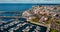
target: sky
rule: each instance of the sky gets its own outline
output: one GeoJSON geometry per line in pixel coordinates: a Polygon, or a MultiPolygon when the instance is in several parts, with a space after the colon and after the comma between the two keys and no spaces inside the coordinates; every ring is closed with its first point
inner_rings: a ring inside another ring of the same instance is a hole
{"type": "Polygon", "coordinates": [[[58,3],[56,4],[60,3],[60,0],[0,0],[0,3],[58,3]]]}

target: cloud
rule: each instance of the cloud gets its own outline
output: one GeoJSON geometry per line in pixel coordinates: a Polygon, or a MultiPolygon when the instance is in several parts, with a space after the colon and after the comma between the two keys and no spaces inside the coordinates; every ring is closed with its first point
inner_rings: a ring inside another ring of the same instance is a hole
{"type": "Polygon", "coordinates": [[[0,0],[0,2],[3,1],[1,2],[6,1],[14,1],[12,2],[21,1],[31,1],[29,0],[0,0]]]}
{"type": "Polygon", "coordinates": [[[0,0],[0,2],[12,1],[16,1],[14,0],[0,0]]]}
{"type": "Polygon", "coordinates": [[[60,3],[60,0],[0,0],[0,3],[60,3]]]}

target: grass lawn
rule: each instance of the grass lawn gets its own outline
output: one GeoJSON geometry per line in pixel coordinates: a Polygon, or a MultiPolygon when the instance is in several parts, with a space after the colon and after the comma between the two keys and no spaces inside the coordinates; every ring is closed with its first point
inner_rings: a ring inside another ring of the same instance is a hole
{"type": "Polygon", "coordinates": [[[39,22],[39,19],[37,18],[31,20],[34,22],[39,22]]]}
{"type": "Polygon", "coordinates": [[[47,24],[48,24],[52,21],[49,20],[44,23],[47,24]]]}
{"type": "MultiPolygon", "coordinates": [[[[40,23],[38,18],[36,18],[34,19],[30,20],[34,22],[40,23]]],[[[50,23],[50,19],[49,21],[43,22],[41,23],[45,24],[49,24],[50,23]]]]}
{"type": "Polygon", "coordinates": [[[59,32],[55,29],[51,29],[50,32],[59,32]]]}
{"type": "Polygon", "coordinates": [[[56,23],[60,24],[60,20],[56,20],[56,23]]]}

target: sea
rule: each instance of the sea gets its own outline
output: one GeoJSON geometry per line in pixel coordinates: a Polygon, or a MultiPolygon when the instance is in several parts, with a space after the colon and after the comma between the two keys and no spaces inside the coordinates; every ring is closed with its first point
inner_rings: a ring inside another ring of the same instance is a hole
{"type": "Polygon", "coordinates": [[[7,12],[5,11],[10,12],[18,11],[21,12],[29,9],[33,7],[31,6],[34,6],[34,4],[10,4],[12,3],[8,4],[9,3],[5,4],[7,3],[3,4],[5,3],[1,4],[0,5],[0,11],[2,11],[7,12]]]}
{"type": "MultiPolygon", "coordinates": [[[[24,11],[28,10],[33,7],[32,6],[34,6],[34,4],[18,4],[16,3],[14,4],[14,3],[0,3],[0,12],[24,12],[24,11]]],[[[16,16],[16,14],[8,14],[8,13],[0,14],[0,16],[16,16]]],[[[20,15],[20,16],[22,16],[20,15]]],[[[20,13],[21,14],[21,13],[20,13]]]]}

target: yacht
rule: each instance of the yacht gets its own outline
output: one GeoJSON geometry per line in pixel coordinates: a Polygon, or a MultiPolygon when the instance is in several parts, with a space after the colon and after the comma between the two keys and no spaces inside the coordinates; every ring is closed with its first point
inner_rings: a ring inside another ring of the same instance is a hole
{"type": "Polygon", "coordinates": [[[8,29],[8,25],[4,25],[5,30],[7,27],[8,29]]]}
{"type": "Polygon", "coordinates": [[[15,21],[15,24],[19,23],[19,21],[15,21]]]}
{"type": "Polygon", "coordinates": [[[39,30],[35,29],[34,30],[35,32],[39,32],[39,30]]]}
{"type": "Polygon", "coordinates": [[[31,31],[34,32],[36,31],[31,31]]]}
{"type": "Polygon", "coordinates": [[[14,32],[12,27],[11,29],[7,30],[10,32],[14,32]]]}
{"type": "Polygon", "coordinates": [[[30,29],[23,29],[25,30],[21,30],[24,32],[29,32],[30,29]]]}
{"type": "Polygon", "coordinates": [[[1,25],[0,30],[3,31],[3,26],[2,27],[1,25]]]}
{"type": "Polygon", "coordinates": [[[30,25],[32,26],[28,26],[31,28],[35,25],[30,25]]]}
{"type": "Polygon", "coordinates": [[[19,26],[22,27],[22,24],[20,22],[19,26]]]}
{"type": "Polygon", "coordinates": [[[41,31],[35,30],[35,32],[39,32],[41,31]]]}
{"type": "Polygon", "coordinates": [[[15,26],[17,27],[14,27],[15,32],[18,28],[19,30],[19,26],[15,26]]]}
{"type": "Polygon", "coordinates": [[[24,25],[28,23],[23,23],[22,25],[24,26],[24,25]]]}
{"type": "Polygon", "coordinates": [[[21,31],[25,31],[28,32],[30,29],[30,27],[28,25],[26,28],[21,31]]]}
{"type": "Polygon", "coordinates": [[[40,30],[40,27],[38,26],[37,25],[36,30],[40,30]]]}

